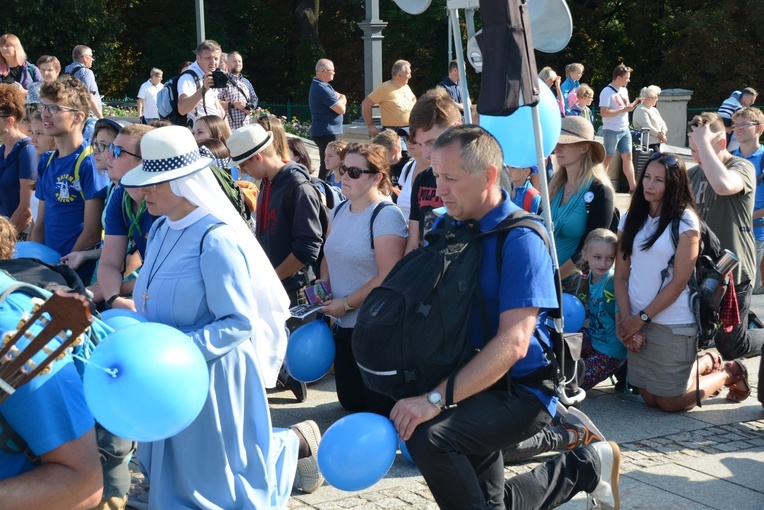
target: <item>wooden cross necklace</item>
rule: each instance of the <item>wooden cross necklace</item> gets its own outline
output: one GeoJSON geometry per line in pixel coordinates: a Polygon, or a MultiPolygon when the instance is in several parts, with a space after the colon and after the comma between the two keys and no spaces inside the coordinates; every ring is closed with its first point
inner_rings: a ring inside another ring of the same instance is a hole
{"type": "MultiPolygon", "coordinates": [[[[185,227],[168,252],[156,268],[152,265],[144,292],[142,294],[143,301],[142,312],[146,312],[146,304],[149,298],[148,290],[154,278],[185,233],[188,227],[185,227]]],[[[169,226],[157,252],[157,257],[161,252],[162,248],[170,231],[169,226]]]]}

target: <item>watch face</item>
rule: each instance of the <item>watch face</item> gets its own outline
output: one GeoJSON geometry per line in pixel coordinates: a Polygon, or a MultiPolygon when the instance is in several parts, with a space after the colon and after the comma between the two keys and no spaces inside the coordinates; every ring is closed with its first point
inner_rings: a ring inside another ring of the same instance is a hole
{"type": "Polygon", "coordinates": [[[649,318],[648,314],[644,313],[640,315],[640,319],[643,321],[648,321],[649,319],[649,318]]]}
{"type": "Polygon", "coordinates": [[[440,403],[442,398],[439,392],[435,391],[432,392],[428,394],[428,398],[429,402],[436,405],[440,403]]]}

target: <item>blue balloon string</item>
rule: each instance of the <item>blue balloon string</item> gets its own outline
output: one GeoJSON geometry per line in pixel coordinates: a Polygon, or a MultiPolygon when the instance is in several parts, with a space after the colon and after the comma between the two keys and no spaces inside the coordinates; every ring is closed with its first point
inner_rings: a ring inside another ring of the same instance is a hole
{"type": "Polygon", "coordinates": [[[118,369],[114,368],[105,368],[98,365],[89,360],[82,357],[78,355],[72,355],[72,357],[97,368],[105,372],[110,375],[114,378],[116,378],[118,374],[118,369]]]}

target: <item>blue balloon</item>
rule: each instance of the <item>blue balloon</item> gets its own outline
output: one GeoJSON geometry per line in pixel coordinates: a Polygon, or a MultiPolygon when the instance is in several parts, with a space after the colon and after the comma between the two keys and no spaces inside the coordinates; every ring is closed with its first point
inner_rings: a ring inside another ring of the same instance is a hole
{"type": "Polygon", "coordinates": [[[295,380],[306,382],[312,382],[318,380],[326,374],[334,361],[335,353],[335,344],[331,330],[323,320],[315,320],[300,327],[291,333],[286,352],[286,362],[289,372],[295,380]]]}
{"type": "Polygon", "coordinates": [[[141,323],[147,322],[147,319],[139,313],[131,310],[115,308],[101,312],[101,320],[107,324],[115,330],[120,330],[126,327],[141,323]]]}
{"type": "MultiPolygon", "coordinates": [[[[498,116],[480,115],[480,124],[498,140],[502,148],[504,157],[504,163],[510,166],[518,168],[526,168],[537,164],[537,158],[531,106],[524,106],[519,108],[511,116],[498,116]]],[[[561,114],[559,106],[552,91],[543,81],[539,79],[539,103],[538,108],[541,126],[543,155],[548,156],[552,153],[560,136],[561,122],[561,114]]]]}
{"type": "Polygon", "coordinates": [[[144,322],[116,331],[103,340],[94,351],[85,369],[83,384],[86,401],[96,420],[105,428],[117,436],[136,441],[148,442],[166,439],[185,429],[198,415],[207,400],[209,392],[209,374],[207,364],[200,350],[188,336],[176,329],[163,324],[144,322]],[[117,370],[114,377],[103,369],[117,370]]]}
{"type": "Polygon", "coordinates": [[[562,306],[564,322],[563,330],[567,333],[573,333],[578,332],[583,328],[586,317],[586,310],[584,305],[579,298],[571,294],[563,293],[562,296],[562,306]]]}
{"type": "Polygon", "coordinates": [[[318,460],[319,469],[329,484],[343,491],[358,491],[368,488],[384,477],[394,462],[398,444],[398,436],[392,421],[382,416],[371,413],[356,413],[342,418],[333,424],[323,436],[319,445],[318,460]]]}
{"type": "Polygon", "coordinates": [[[30,258],[37,259],[49,264],[60,264],[61,255],[53,249],[43,244],[30,241],[22,241],[17,243],[16,242],[14,258],[30,258]]]}
{"type": "Polygon", "coordinates": [[[413,464],[415,464],[407,448],[405,441],[400,440],[399,443],[399,449],[403,457],[409,462],[413,464]]]}

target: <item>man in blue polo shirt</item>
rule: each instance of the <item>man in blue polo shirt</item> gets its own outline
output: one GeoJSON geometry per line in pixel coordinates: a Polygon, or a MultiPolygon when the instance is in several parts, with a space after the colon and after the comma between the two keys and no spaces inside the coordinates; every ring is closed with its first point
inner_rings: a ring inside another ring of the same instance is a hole
{"type": "MultiPolygon", "coordinates": [[[[552,262],[543,240],[535,233],[523,227],[510,231],[504,244],[501,273],[497,274],[497,236],[486,236],[481,239],[483,254],[479,283],[487,307],[489,323],[495,336],[485,343],[480,313],[472,313],[469,336],[471,343],[481,350],[456,374],[452,401],[447,401],[446,382],[441,382],[427,394],[398,401],[390,416],[440,508],[550,508],[561,505],[579,492],[589,492],[602,508],[619,508],[618,484],[620,452],[616,443],[601,441],[566,452],[528,472],[505,481],[501,450],[529,438],[548,424],[555,413],[557,398],[539,387],[521,379],[547,365],[540,342],[550,343],[546,326],[546,311],[557,306],[552,262]]],[[[479,126],[465,125],[450,128],[435,141],[431,162],[437,185],[437,194],[443,201],[449,215],[459,221],[478,221],[481,232],[492,229],[517,208],[500,187],[500,170],[503,164],[503,154],[495,138],[479,126]]]]}
{"type": "Polygon", "coordinates": [[[316,74],[312,82],[309,93],[309,102],[312,121],[311,126],[311,138],[318,145],[320,156],[320,162],[319,179],[325,179],[327,171],[324,159],[327,145],[331,142],[339,139],[339,135],[343,133],[343,116],[346,110],[347,102],[346,96],[335,91],[329,82],[333,80],[335,75],[335,68],[333,62],[327,59],[320,59],[317,63],[315,68],[316,74]]]}

